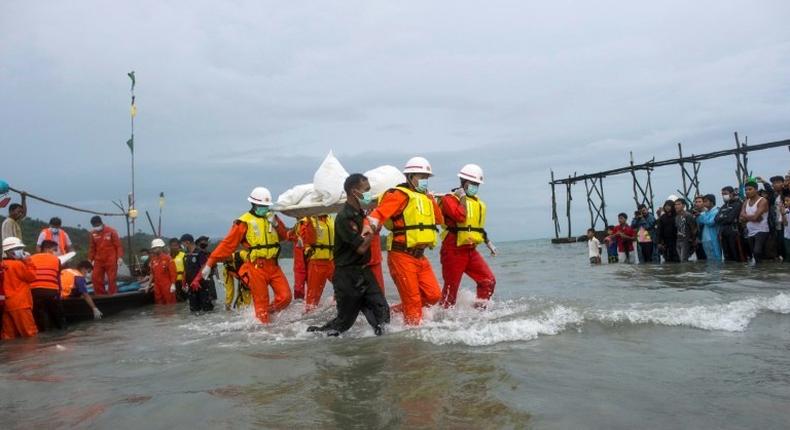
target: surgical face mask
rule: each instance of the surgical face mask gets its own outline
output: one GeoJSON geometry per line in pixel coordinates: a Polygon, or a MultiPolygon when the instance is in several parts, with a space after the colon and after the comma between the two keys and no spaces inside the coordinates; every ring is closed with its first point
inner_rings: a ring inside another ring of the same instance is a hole
{"type": "Polygon", "coordinates": [[[95,232],[99,232],[103,229],[103,225],[98,225],[100,226],[95,226],[91,229],[95,232]]]}
{"type": "Polygon", "coordinates": [[[422,192],[426,192],[428,189],[428,180],[427,178],[425,179],[418,179],[417,183],[416,190],[422,192]]]}
{"type": "Polygon", "coordinates": [[[142,255],[140,258],[141,262],[145,262],[148,261],[149,257],[148,255],[142,255]]]}
{"type": "Polygon", "coordinates": [[[261,217],[266,216],[269,212],[269,207],[265,206],[256,206],[254,210],[254,211],[256,215],[261,217]]]}
{"type": "Polygon", "coordinates": [[[366,192],[362,192],[360,197],[358,197],[358,199],[362,206],[366,206],[372,203],[373,199],[373,197],[371,191],[364,191],[366,192]]]}
{"type": "Polygon", "coordinates": [[[723,201],[726,202],[728,202],[730,199],[731,198],[729,194],[722,194],[721,196],[723,201]]]}
{"type": "Polygon", "coordinates": [[[465,192],[468,196],[473,197],[477,194],[479,190],[479,186],[476,184],[469,184],[465,192]]]}
{"type": "Polygon", "coordinates": [[[25,253],[24,249],[19,248],[21,249],[17,249],[11,250],[11,252],[12,256],[16,259],[22,259],[25,257],[25,253]]]}

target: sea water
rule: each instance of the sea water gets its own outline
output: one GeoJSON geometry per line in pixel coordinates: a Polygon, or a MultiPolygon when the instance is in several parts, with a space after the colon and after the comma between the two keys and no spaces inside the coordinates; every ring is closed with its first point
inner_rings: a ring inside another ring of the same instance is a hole
{"type": "MultiPolygon", "coordinates": [[[[335,339],[305,332],[308,326],[329,320],[334,314],[329,284],[319,310],[304,317],[302,302],[296,302],[266,327],[256,322],[250,309],[238,312],[217,311],[204,316],[192,316],[184,304],[131,311],[101,321],[74,325],[67,332],[45,333],[35,339],[0,343],[0,428],[309,428],[537,428],[541,429],[616,428],[790,429],[790,265],[769,264],[756,268],[740,264],[613,265],[589,266],[585,244],[552,245],[542,241],[502,243],[497,258],[487,257],[498,279],[494,300],[485,311],[474,310],[473,284],[465,278],[456,309],[427,309],[422,327],[405,327],[396,313],[386,335],[377,338],[362,317],[347,334],[335,339]]],[[[397,304],[397,292],[387,276],[387,298],[397,304]]],[[[439,281],[442,274],[435,251],[431,256],[439,281]]],[[[284,260],[283,267],[290,276],[290,264],[284,260]]]]}

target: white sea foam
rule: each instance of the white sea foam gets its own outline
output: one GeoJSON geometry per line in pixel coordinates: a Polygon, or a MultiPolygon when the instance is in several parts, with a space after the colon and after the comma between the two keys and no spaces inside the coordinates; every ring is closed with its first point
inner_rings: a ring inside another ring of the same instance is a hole
{"type": "MultiPolygon", "coordinates": [[[[790,313],[790,294],[783,293],[768,297],[755,297],[718,304],[678,305],[639,304],[603,309],[585,309],[565,303],[555,304],[542,300],[523,298],[499,302],[493,301],[485,311],[473,309],[474,295],[470,292],[462,292],[457,306],[451,310],[439,307],[425,308],[421,327],[404,326],[402,314],[394,313],[388,330],[390,334],[411,337],[437,345],[458,344],[473,346],[483,346],[506,342],[530,341],[540,336],[553,336],[590,322],[599,322],[607,324],[650,324],[666,326],[682,326],[706,330],[737,332],[745,330],[753,319],[761,312],[790,313]]],[[[306,332],[308,325],[319,325],[335,316],[334,306],[328,303],[307,316],[303,314],[303,307],[298,304],[275,316],[272,325],[262,326],[254,316],[251,308],[229,315],[216,313],[207,318],[199,318],[180,327],[192,332],[198,332],[208,337],[244,334],[247,342],[258,343],[313,340],[318,336],[306,332]]],[[[355,325],[344,337],[366,337],[374,335],[361,315],[355,325]]]]}

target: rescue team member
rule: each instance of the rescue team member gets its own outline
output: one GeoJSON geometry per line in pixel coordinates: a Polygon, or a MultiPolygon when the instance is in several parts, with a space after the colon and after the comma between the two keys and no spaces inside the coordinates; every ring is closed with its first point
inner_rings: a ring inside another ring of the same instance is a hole
{"type": "Polygon", "coordinates": [[[380,238],[365,224],[365,213],[360,202],[366,197],[369,201],[370,186],[366,177],[360,174],[352,174],[345,180],[344,189],[348,198],[343,208],[335,220],[334,231],[337,233],[333,250],[335,269],[333,285],[337,308],[337,317],[322,326],[309,326],[307,332],[323,331],[330,336],[337,336],[351,327],[355,322],[360,311],[364,314],[368,322],[373,328],[376,335],[383,334],[384,325],[390,323],[390,313],[388,304],[369,265],[371,243],[380,238]]]}
{"type": "Polygon", "coordinates": [[[287,229],[281,219],[269,211],[272,201],[271,193],[265,187],[255,187],[247,199],[251,204],[251,209],[236,220],[227,235],[212,252],[200,275],[196,279],[208,278],[215,263],[229,258],[240,244],[244,247],[242,255],[244,262],[239,270],[239,277],[251,290],[256,317],[263,323],[269,323],[271,313],[285,309],[291,301],[291,293],[289,284],[277,261],[280,253],[280,242],[287,240],[287,229]],[[274,300],[272,304],[269,303],[269,285],[274,290],[274,300]]]}
{"type": "Polygon", "coordinates": [[[305,225],[302,234],[305,248],[310,250],[306,252],[307,270],[307,287],[305,305],[305,313],[313,310],[318,306],[327,281],[332,279],[334,272],[333,249],[335,238],[334,220],[327,215],[311,216],[305,225]]]}
{"type": "Polygon", "coordinates": [[[170,255],[173,260],[174,261],[177,273],[176,284],[176,295],[177,301],[184,301],[188,298],[186,293],[188,285],[184,281],[184,262],[185,254],[184,249],[180,242],[176,237],[169,240],[169,249],[170,255]]]}
{"type": "Polygon", "coordinates": [[[407,162],[403,172],[406,176],[407,182],[385,192],[381,198],[377,208],[369,215],[370,224],[376,232],[383,226],[392,232],[388,238],[388,264],[392,278],[401,298],[405,324],[420,325],[422,318],[422,307],[436,304],[441,298],[441,291],[437,280],[429,261],[424,255],[425,249],[434,247],[437,242],[437,225],[444,224],[440,208],[434,198],[428,194],[428,178],[432,176],[431,166],[427,160],[421,157],[414,157],[407,162]]]}
{"type": "Polygon", "coordinates": [[[214,307],[211,297],[210,288],[214,287],[213,283],[211,279],[203,279],[198,281],[195,287],[192,287],[192,282],[197,276],[201,269],[206,263],[208,259],[208,255],[205,250],[198,247],[191,234],[185,234],[180,237],[181,246],[186,249],[186,253],[184,257],[184,276],[185,288],[189,291],[188,296],[190,311],[195,312],[205,312],[212,311],[214,307]]]}
{"type": "Polygon", "coordinates": [[[15,237],[8,237],[3,239],[2,246],[4,257],[2,261],[3,269],[3,285],[5,296],[5,305],[2,317],[2,330],[0,338],[6,340],[21,337],[29,337],[36,336],[38,332],[32,312],[33,301],[29,284],[35,280],[35,267],[29,256],[24,250],[24,245],[20,239],[15,237]]]}
{"type": "Polygon", "coordinates": [[[228,310],[236,309],[248,306],[252,300],[248,286],[240,282],[238,272],[243,263],[241,253],[237,251],[230,257],[223,261],[224,280],[225,292],[225,309],[228,310]]]}
{"type": "Polygon", "coordinates": [[[477,298],[483,304],[488,301],[494,292],[496,280],[488,265],[476,248],[479,244],[486,244],[494,256],[497,248],[489,241],[485,230],[486,214],[486,204],[477,197],[479,186],[483,184],[483,170],[476,164],[467,164],[459,171],[460,186],[441,198],[440,203],[445,222],[445,226],[440,254],[444,284],[442,291],[442,304],[446,307],[454,306],[463,274],[465,273],[477,283],[477,298]]]}
{"type": "Polygon", "coordinates": [[[293,243],[293,253],[294,293],[293,295],[294,299],[305,299],[305,292],[307,273],[305,257],[305,252],[303,240],[301,234],[302,229],[309,219],[305,217],[298,220],[294,227],[288,231],[288,240],[293,243]]]}
{"type": "Polygon", "coordinates": [[[88,293],[86,277],[92,270],[92,264],[88,261],[83,261],[78,264],[76,269],[70,268],[63,269],[60,274],[61,286],[61,298],[76,297],[81,297],[92,310],[93,316],[95,320],[101,319],[103,315],[97,307],[88,293]]]}
{"type": "Polygon", "coordinates": [[[165,241],[157,237],[157,239],[152,240],[151,247],[152,256],[150,260],[151,278],[151,286],[154,290],[154,299],[156,304],[162,304],[166,305],[173,304],[177,302],[175,294],[176,289],[175,285],[177,273],[175,264],[169,253],[165,251],[165,241]]]}
{"type": "Polygon", "coordinates": [[[38,331],[42,332],[54,327],[63,330],[66,326],[65,316],[61,301],[61,285],[60,281],[61,263],[59,258],[55,255],[58,245],[52,241],[44,241],[41,246],[42,252],[31,256],[31,260],[35,268],[35,278],[30,284],[33,301],[33,314],[38,331]]]}
{"type": "Polygon", "coordinates": [[[92,226],[91,238],[90,236],[88,257],[93,265],[93,273],[92,280],[94,291],[96,295],[106,295],[108,292],[105,288],[105,278],[109,287],[109,294],[117,294],[117,285],[116,281],[118,268],[123,262],[122,258],[124,254],[120,239],[116,230],[108,226],[104,225],[100,216],[93,216],[90,221],[92,226]]]}
{"type": "Polygon", "coordinates": [[[62,223],[61,219],[57,217],[54,217],[50,219],[48,227],[43,229],[40,233],[37,240],[37,252],[42,252],[41,246],[44,240],[52,241],[57,243],[58,247],[56,251],[56,255],[60,256],[72,251],[73,249],[71,240],[67,232],[61,229],[62,223]]]}

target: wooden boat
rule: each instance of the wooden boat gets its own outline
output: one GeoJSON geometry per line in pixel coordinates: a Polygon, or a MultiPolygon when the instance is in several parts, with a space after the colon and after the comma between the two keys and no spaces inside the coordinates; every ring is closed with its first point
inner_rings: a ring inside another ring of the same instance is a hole
{"type": "MultiPolygon", "coordinates": [[[[126,310],[134,309],[154,304],[153,292],[144,292],[136,281],[128,282],[119,281],[119,293],[113,295],[91,296],[96,306],[102,313],[104,318],[114,315],[126,310]]],[[[92,310],[85,302],[82,297],[69,297],[62,300],[63,308],[67,321],[71,322],[89,320],[93,320],[93,314],[92,310]]]]}

